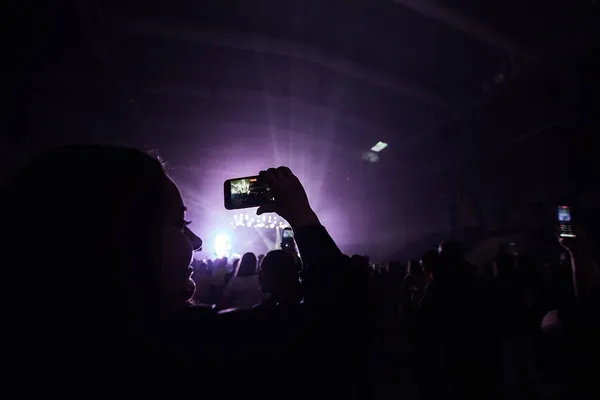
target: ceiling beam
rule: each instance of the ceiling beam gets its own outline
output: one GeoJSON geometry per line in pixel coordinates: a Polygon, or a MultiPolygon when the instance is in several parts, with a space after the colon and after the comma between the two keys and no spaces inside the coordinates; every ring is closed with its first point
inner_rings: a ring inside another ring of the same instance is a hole
{"type": "Polygon", "coordinates": [[[385,72],[368,67],[302,42],[294,41],[288,38],[284,39],[271,37],[254,33],[225,31],[187,26],[175,25],[168,25],[154,21],[142,20],[132,21],[116,21],[113,26],[116,31],[128,33],[132,35],[151,36],[208,45],[290,57],[321,65],[351,77],[367,81],[374,85],[393,91],[414,101],[444,109],[451,107],[449,103],[438,94],[416,83],[401,79],[385,72]]]}
{"type": "Polygon", "coordinates": [[[494,31],[490,28],[470,17],[441,4],[434,0],[394,0],[395,3],[439,22],[443,23],[476,39],[484,42],[496,48],[506,51],[513,55],[528,59],[535,58],[532,52],[515,42],[513,40],[494,31]]]}

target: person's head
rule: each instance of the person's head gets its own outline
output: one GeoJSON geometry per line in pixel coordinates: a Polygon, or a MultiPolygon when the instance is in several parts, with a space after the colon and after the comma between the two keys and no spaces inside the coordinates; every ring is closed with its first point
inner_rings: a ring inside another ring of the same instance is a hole
{"type": "Polygon", "coordinates": [[[83,145],[58,148],[34,159],[22,168],[9,184],[2,200],[5,257],[13,262],[13,272],[23,279],[30,277],[37,280],[45,301],[61,303],[64,313],[82,306],[89,309],[131,312],[145,303],[148,309],[171,308],[184,302],[189,290],[190,263],[194,247],[199,248],[202,242],[186,228],[184,204],[177,186],[165,173],[161,164],[156,158],[135,149],[100,145],[83,145]],[[49,262],[39,266],[30,257],[32,251],[44,255],[49,262]]]}
{"type": "Polygon", "coordinates": [[[409,261],[408,268],[408,274],[415,276],[418,276],[423,275],[423,269],[419,260],[414,259],[409,261]]]}
{"type": "Polygon", "coordinates": [[[250,252],[244,254],[240,262],[239,261],[239,266],[236,272],[236,277],[246,277],[255,275],[256,273],[257,260],[255,255],[250,252]]]}
{"type": "Polygon", "coordinates": [[[351,260],[354,264],[363,268],[368,268],[369,266],[369,259],[364,256],[363,256],[355,254],[351,256],[351,260]]]}
{"type": "Polygon", "coordinates": [[[406,269],[404,265],[401,262],[397,261],[391,261],[388,266],[388,269],[391,275],[396,276],[403,277],[406,273],[406,269]]]}
{"type": "Polygon", "coordinates": [[[510,254],[503,253],[496,256],[494,259],[492,264],[493,274],[495,278],[505,278],[509,279],[513,277],[515,273],[514,261],[510,254]]]}
{"type": "Polygon", "coordinates": [[[300,294],[299,271],[294,257],[291,253],[281,250],[273,250],[266,255],[262,261],[260,268],[259,279],[262,291],[271,295],[277,300],[287,300],[294,301],[299,300],[300,294]]]}
{"type": "Polygon", "coordinates": [[[433,279],[438,270],[439,266],[439,257],[438,252],[432,250],[424,253],[421,258],[421,263],[423,270],[425,274],[429,279],[433,279]]]}
{"type": "Polygon", "coordinates": [[[458,240],[448,239],[439,244],[438,251],[441,260],[446,261],[459,261],[464,260],[464,249],[462,244],[458,240]]]}

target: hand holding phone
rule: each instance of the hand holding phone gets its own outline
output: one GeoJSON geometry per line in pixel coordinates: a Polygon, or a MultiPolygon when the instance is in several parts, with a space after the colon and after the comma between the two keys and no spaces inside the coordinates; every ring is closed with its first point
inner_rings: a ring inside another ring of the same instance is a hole
{"type": "Polygon", "coordinates": [[[309,225],[316,225],[320,223],[316,215],[311,208],[305,191],[298,178],[286,167],[279,167],[260,172],[258,176],[225,180],[224,190],[225,194],[225,207],[231,210],[258,206],[257,215],[273,211],[289,222],[292,227],[296,228],[309,225]]]}
{"type": "Polygon", "coordinates": [[[276,169],[272,168],[266,171],[262,171],[258,174],[262,180],[270,185],[275,200],[271,203],[260,206],[257,211],[257,215],[270,212],[275,212],[287,221],[295,229],[303,226],[316,225],[321,224],[311,207],[305,190],[299,180],[288,167],[283,166],[276,169]]]}

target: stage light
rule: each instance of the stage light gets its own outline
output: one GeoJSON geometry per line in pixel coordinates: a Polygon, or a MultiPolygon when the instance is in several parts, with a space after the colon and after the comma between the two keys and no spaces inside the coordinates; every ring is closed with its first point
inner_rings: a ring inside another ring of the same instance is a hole
{"type": "Polygon", "coordinates": [[[266,217],[264,214],[262,217],[262,218],[263,223],[266,219],[266,217]]]}
{"type": "Polygon", "coordinates": [[[249,219],[249,215],[247,214],[246,213],[244,219],[247,220],[249,219]]]}
{"type": "Polygon", "coordinates": [[[380,141],[374,145],[371,149],[371,151],[376,152],[376,153],[381,151],[385,149],[388,145],[387,143],[380,141]]]}
{"type": "Polygon", "coordinates": [[[250,227],[252,225],[249,221],[246,225],[248,227],[250,227]]]}
{"type": "Polygon", "coordinates": [[[237,219],[238,217],[238,215],[234,215],[234,219],[237,219]]]}
{"type": "Polygon", "coordinates": [[[230,237],[224,234],[220,234],[216,236],[214,246],[215,253],[217,257],[225,257],[230,249],[231,248],[230,237]]]}
{"type": "Polygon", "coordinates": [[[272,223],[269,227],[272,229],[275,227],[274,223],[273,225],[272,223]]]}

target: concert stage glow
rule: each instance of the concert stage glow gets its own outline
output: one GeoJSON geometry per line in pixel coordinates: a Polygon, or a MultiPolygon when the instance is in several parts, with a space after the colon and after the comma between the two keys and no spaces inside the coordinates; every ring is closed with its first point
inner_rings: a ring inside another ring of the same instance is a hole
{"type": "Polygon", "coordinates": [[[272,229],[282,229],[289,226],[287,222],[278,216],[270,215],[266,215],[258,216],[246,213],[235,213],[230,223],[230,224],[233,229],[242,228],[272,229]]]}

